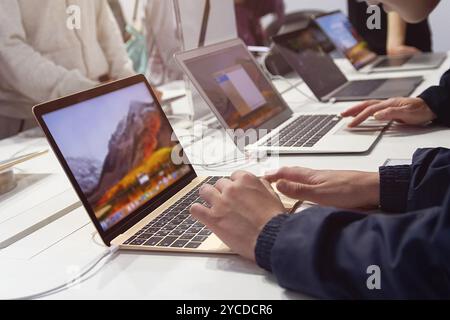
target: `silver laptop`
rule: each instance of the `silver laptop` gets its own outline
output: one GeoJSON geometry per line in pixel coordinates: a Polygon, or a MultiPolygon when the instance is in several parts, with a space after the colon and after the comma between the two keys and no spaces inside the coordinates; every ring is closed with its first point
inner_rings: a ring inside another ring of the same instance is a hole
{"type": "Polygon", "coordinates": [[[294,114],[290,108],[261,69],[252,55],[241,40],[237,39],[177,54],[176,59],[217,117],[227,132],[256,132],[256,136],[250,137],[244,134],[243,142],[237,135],[233,135],[233,141],[246,150],[258,150],[276,153],[358,153],[368,151],[381,134],[386,124],[374,121],[368,122],[362,127],[354,131],[347,130],[346,126],[349,120],[343,119],[338,114],[294,114]]]}
{"type": "Polygon", "coordinates": [[[354,101],[372,99],[378,99],[382,100],[398,96],[410,96],[423,80],[423,77],[412,77],[350,81],[346,77],[328,54],[323,49],[322,42],[329,42],[328,38],[316,25],[312,24],[308,28],[277,36],[273,38],[276,48],[291,66],[300,76],[319,100],[326,102],[331,100],[338,101],[354,101]]]}
{"type": "Polygon", "coordinates": [[[351,23],[346,15],[340,11],[335,11],[315,18],[315,22],[333,42],[338,50],[349,60],[356,69],[365,72],[384,72],[405,71],[431,69],[435,69],[440,67],[447,57],[447,53],[427,53],[411,55],[405,55],[393,57],[384,56],[380,56],[370,50],[367,44],[351,23]]]}
{"type": "Polygon", "coordinates": [[[215,184],[219,177],[198,177],[192,167],[181,157],[183,150],[178,144],[172,128],[164,114],[153,90],[144,77],[139,75],[34,107],[33,111],[49,142],[97,230],[106,245],[116,245],[121,249],[151,251],[191,253],[231,253],[230,249],[204,225],[190,216],[189,207],[196,202],[202,203],[198,190],[205,183],[215,184]]]}

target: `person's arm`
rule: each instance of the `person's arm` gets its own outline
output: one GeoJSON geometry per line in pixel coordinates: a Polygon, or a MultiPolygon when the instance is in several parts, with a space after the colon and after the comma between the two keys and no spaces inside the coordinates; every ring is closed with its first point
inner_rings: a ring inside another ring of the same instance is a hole
{"type": "Polygon", "coordinates": [[[442,77],[439,86],[435,86],[431,87],[421,94],[419,97],[424,100],[429,107],[437,116],[437,122],[446,126],[450,126],[450,69],[442,77]]]}
{"type": "Polygon", "coordinates": [[[388,15],[388,27],[386,48],[387,54],[392,56],[399,55],[408,55],[420,53],[420,50],[414,47],[408,46],[405,44],[408,25],[400,16],[397,12],[389,12],[388,15]]]}
{"type": "Polygon", "coordinates": [[[450,150],[442,149],[420,150],[415,154],[412,166],[388,167],[381,169],[381,207],[386,210],[411,211],[398,216],[371,215],[332,208],[315,207],[294,215],[281,215],[274,218],[267,224],[259,236],[255,252],[257,262],[262,267],[274,273],[280,285],[289,289],[324,298],[450,298],[450,279],[448,275],[450,259],[446,253],[450,248],[450,243],[447,239],[450,231],[450,150]],[[381,275],[381,290],[369,290],[366,283],[370,275],[366,273],[368,267],[374,265],[380,267],[381,275]]]}
{"type": "Polygon", "coordinates": [[[135,74],[132,63],[127,54],[118,25],[107,1],[105,0],[97,0],[97,6],[98,10],[97,17],[97,27],[98,31],[97,36],[100,44],[110,65],[109,77],[114,80],[131,76],[135,74]]]}
{"type": "Polygon", "coordinates": [[[337,299],[450,299],[449,256],[450,244],[448,237],[450,230],[450,191],[447,196],[445,205],[409,213],[395,217],[382,215],[370,215],[331,208],[316,207],[294,215],[281,215],[274,218],[265,226],[257,241],[256,251],[256,260],[261,267],[273,273],[281,287],[320,298],[337,299]],[[380,290],[370,290],[372,282],[368,271],[372,265],[380,269],[379,280],[380,290]]]}
{"type": "Polygon", "coordinates": [[[78,91],[94,87],[97,83],[87,78],[79,70],[69,70],[54,63],[35,50],[32,46],[28,44],[25,31],[22,24],[21,10],[17,0],[0,1],[0,80],[19,93],[33,102],[37,103],[56,98],[78,91]]]}
{"type": "Polygon", "coordinates": [[[384,3],[384,8],[388,11],[395,11],[399,13],[402,18],[406,21],[410,23],[415,23],[419,22],[423,20],[433,11],[435,7],[439,4],[440,0],[369,0],[368,3],[373,4],[384,3]]]}

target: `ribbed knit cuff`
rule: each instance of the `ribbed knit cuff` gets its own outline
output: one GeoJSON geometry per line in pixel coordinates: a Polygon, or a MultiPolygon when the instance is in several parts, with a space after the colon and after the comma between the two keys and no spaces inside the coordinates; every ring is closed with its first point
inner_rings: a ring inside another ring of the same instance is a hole
{"type": "Polygon", "coordinates": [[[424,101],[437,117],[437,119],[433,122],[443,125],[450,126],[450,112],[448,106],[450,99],[450,94],[448,91],[448,89],[441,86],[435,86],[429,88],[418,97],[424,101]]]}
{"type": "Polygon", "coordinates": [[[282,226],[286,219],[291,216],[287,214],[282,214],[275,217],[270,221],[266,225],[263,229],[258,238],[255,250],[255,255],[257,264],[262,268],[268,271],[272,272],[271,259],[271,253],[279,232],[282,226]]]}
{"type": "Polygon", "coordinates": [[[380,199],[381,209],[386,212],[399,213],[404,213],[407,209],[407,202],[411,176],[411,166],[391,166],[389,167],[380,167],[380,199]]]}

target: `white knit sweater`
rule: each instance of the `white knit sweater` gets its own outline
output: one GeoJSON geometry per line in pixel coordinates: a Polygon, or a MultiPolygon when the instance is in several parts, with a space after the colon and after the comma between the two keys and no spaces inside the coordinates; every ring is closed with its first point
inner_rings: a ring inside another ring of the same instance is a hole
{"type": "Polygon", "coordinates": [[[119,30],[106,0],[0,0],[0,116],[5,116],[24,119],[32,117],[31,110],[33,105],[96,86],[100,77],[106,75],[113,79],[129,76],[133,74],[132,65],[127,56],[119,30]],[[69,15],[65,12],[70,5],[78,5],[81,10],[81,29],[72,30],[66,26],[69,15]]]}

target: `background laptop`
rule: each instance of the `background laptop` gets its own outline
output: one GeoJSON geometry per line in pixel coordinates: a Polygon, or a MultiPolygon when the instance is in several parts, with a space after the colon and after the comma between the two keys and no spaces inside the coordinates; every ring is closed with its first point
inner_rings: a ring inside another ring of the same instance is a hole
{"type": "Polygon", "coordinates": [[[316,25],[312,25],[308,28],[277,36],[273,38],[276,48],[283,56],[286,60],[305,82],[318,99],[326,102],[331,100],[340,101],[354,101],[372,99],[385,99],[398,96],[409,96],[418,86],[423,81],[423,77],[416,77],[349,81],[332,59],[322,48],[321,41],[326,37],[322,31],[316,25]]]}
{"type": "Polygon", "coordinates": [[[327,35],[333,42],[338,50],[345,55],[357,70],[372,72],[401,71],[428,69],[438,68],[447,58],[447,53],[429,53],[410,55],[404,55],[396,57],[380,56],[370,50],[367,44],[354,27],[346,15],[340,11],[335,11],[316,18],[315,22],[327,35]]]}
{"type": "Polygon", "coordinates": [[[256,129],[257,136],[243,141],[236,141],[240,146],[244,145],[246,150],[260,150],[278,153],[349,153],[366,152],[374,144],[384,128],[379,122],[368,124],[358,132],[350,132],[345,129],[348,121],[335,114],[294,114],[270,81],[260,68],[255,59],[241,40],[237,39],[177,54],[176,59],[218,118],[225,129],[242,130],[256,129]]]}
{"type": "Polygon", "coordinates": [[[152,89],[144,77],[140,75],[34,107],[34,113],[48,140],[95,226],[106,245],[114,244],[123,249],[159,251],[231,253],[228,248],[202,224],[191,217],[187,209],[195,202],[203,203],[198,198],[198,188],[206,182],[214,184],[219,178],[199,178],[191,166],[177,156],[183,153],[152,89]]]}

